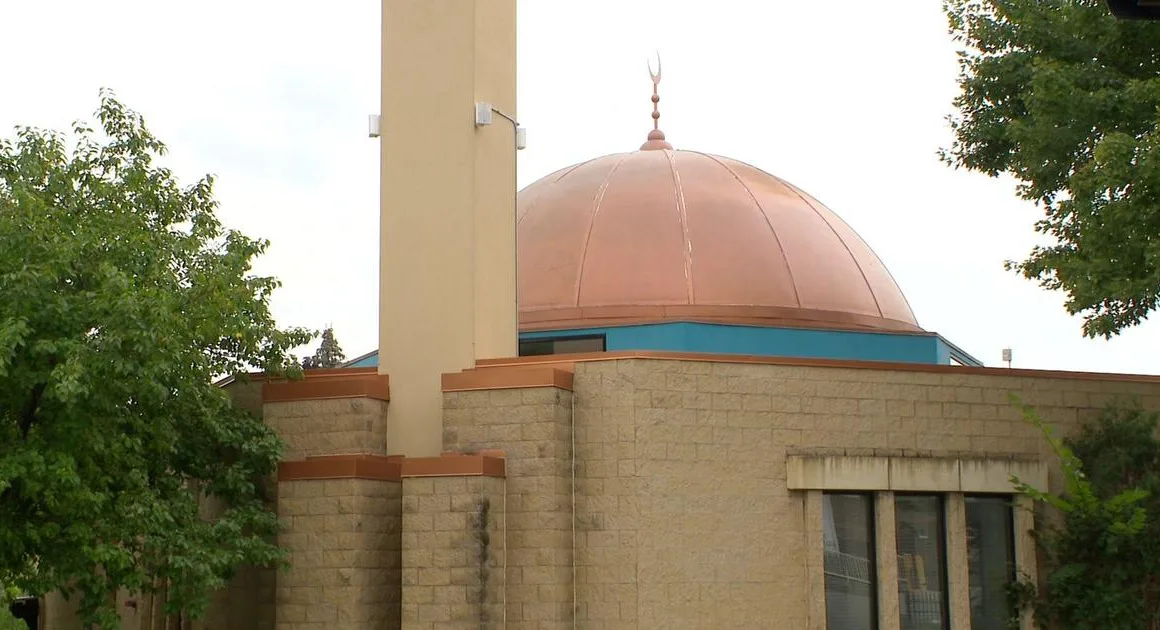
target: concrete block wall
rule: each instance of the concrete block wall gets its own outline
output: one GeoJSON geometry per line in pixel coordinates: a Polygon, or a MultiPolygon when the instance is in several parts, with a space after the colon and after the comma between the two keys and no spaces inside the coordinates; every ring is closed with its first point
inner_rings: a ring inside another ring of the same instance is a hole
{"type": "MultiPolygon", "coordinates": [[[[443,472],[421,461],[407,474],[408,461],[385,457],[387,397],[364,382],[348,386],[343,397],[276,396],[266,401],[265,416],[290,446],[283,468],[315,475],[288,474],[278,486],[279,513],[290,526],[281,540],[292,555],[293,569],[276,577],[276,628],[454,628],[479,625],[479,612],[487,611],[485,625],[531,629],[582,627],[592,629],[762,627],[824,627],[824,584],[817,579],[821,491],[790,489],[787,472],[789,457],[1002,459],[1032,462],[1050,459],[1043,437],[1008,404],[1013,391],[1066,434],[1117,398],[1137,397],[1150,409],[1160,408],[1160,383],[1143,379],[1010,371],[854,366],[802,361],[755,363],[720,360],[610,357],[577,362],[566,380],[555,370],[527,365],[483,368],[471,379],[444,379],[444,448],[458,453],[501,448],[506,454],[506,479],[443,472]],[[488,515],[489,534],[502,531],[502,558],[494,545],[485,562],[490,571],[481,607],[479,563],[472,564],[472,512],[484,497],[505,507],[488,515]]],[[[267,618],[256,608],[224,617],[229,627],[267,618]]],[[[898,611],[888,596],[882,604],[888,626],[898,611]]],[[[264,582],[255,579],[246,586],[258,601],[264,582]]],[[[893,560],[879,566],[883,581],[892,577],[893,560]]],[[[890,519],[889,501],[877,505],[880,519],[890,519]]],[[[1016,551],[1025,564],[1034,556],[1024,547],[1016,551]]],[[[1019,513],[1019,527],[1027,529],[1029,514],[1019,513]]],[[[949,568],[961,584],[963,567],[949,568]]]]}
{"type": "MultiPolygon", "coordinates": [[[[275,626],[275,592],[277,569],[245,566],[240,568],[226,587],[212,594],[211,601],[203,618],[189,623],[193,630],[273,630],[275,626]]],[[[166,622],[164,613],[165,593],[161,592],[156,597],[140,596],[141,628],[163,627],[166,622]]],[[[200,513],[203,519],[212,519],[221,514],[225,507],[221,501],[203,498],[200,502],[200,513]]],[[[277,497],[277,478],[270,478],[263,491],[270,497],[277,497]]],[[[270,509],[277,510],[276,500],[269,504],[270,509]]],[[[171,619],[169,623],[177,623],[171,619]]]]}
{"type": "Polygon", "coordinates": [[[505,627],[506,562],[505,479],[487,476],[403,478],[402,629],[409,630],[489,629],[505,627]]]}
{"type": "Polygon", "coordinates": [[[785,627],[813,627],[809,567],[817,561],[805,553],[815,536],[805,528],[805,493],[789,491],[786,484],[787,454],[895,457],[956,457],[1043,460],[1049,456],[1043,437],[1021,419],[1007,397],[1013,391],[1038,409],[1045,419],[1067,433],[1117,397],[1137,396],[1150,408],[1160,407],[1160,384],[1013,372],[918,371],[687,360],[623,359],[576,363],[574,376],[577,472],[577,593],[582,626],[595,629],[651,627],[679,628],[746,627],[774,618],[785,627]]]}
{"type": "Polygon", "coordinates": [[[368,398],[344,398],[329,400],[297,400],[269,402],[265,405],[264,421],[277,431],[285,444],[283,456],[284,460],[297,460],[316,455],[353,454],[386,454],[387,401],[368,398]]]}
{"type": "Polygon", "coordinates": [[[546,630],[572,628],[573,612],[573,553],[571,420],[572,392],[554,385],[487,390],[449,391],[444,394],[444,448],[453,451],[468,451],[484,448],[500,448],[507,453],[507,627],[513,630],[525,629],[546,630]]]}
{"type": "Polygon", "coordinates": [[[334,628],[354,630],[379,630],[398,627],[401,607],[401,485],[397,481],[349,478],[284,481],[279,483],[279,516],[287,526],[278,541],[291,555],[290,571],[278,574],[276,626],[278,630],[320,630],[334,628]]]}
{"type": "Polygon", "coordinates": [[[75,595],[70,599],[66,599],[61,592],[51,592],[42,598],[43,603],[40,614],[41,630],[84,630],[78,616],[79,600],[75,595]]]}
{"type": "Polygon", "coordinates": [[[399,627],[401,616],[401,547],[402,541],[400,464],[396,459],[385,457],[389,392],[388,379],[372,370],[322,370],[309,372],[304,380],[263,385],[264,420],[286,443],[277,482],[277,511],[284,528],[277,541],[289,553],[290,569],[276,575],[274,626],[279,630],[338,628],[357,630],[386,630],[399,627]]]}
{"type": "MultiPolygon", "coordinates": [[[[276,611],[275,592],[278,570],[267,568],[242,567],[228,587],[215,595],[204,619],[194,623],[194,630],[275,630],[276,611]]],[[[153,611],[152,616],[159,625],[163,623],[160,611],[153,611]]]]}
{"type": "Polygon", "coordinates": [[[584,627],[593,629],[759,627],[776,620],[778,627],[807,628],[806,558],[802,541],[803,502],[784,491],[785,463],[777,448],[778,431],[787,430],[775,415],[770,397],[717,396],[717,404],[728,408],[713,410],[714,392],[698,389],[698,378],[711,375],[714,363],[627,361],[577,363],[574,384],[576,403],[578,598],[584,627]]]}

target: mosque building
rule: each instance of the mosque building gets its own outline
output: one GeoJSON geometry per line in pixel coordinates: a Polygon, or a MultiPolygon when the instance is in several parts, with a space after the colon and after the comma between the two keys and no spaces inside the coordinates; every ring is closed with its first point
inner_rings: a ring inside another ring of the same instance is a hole
{"type": "MultiPolygon", "coordinates": [[[[1057,490],[1061,481],[1047,444],[1008,402],[1014,392],[1065,434],[1120,397],[1137,397],[1152,409],[1160,405],[1160,380],[1146,376],[989,368],[918,322],[902,291],[871,247],[819,199],[754,165],[683,147],[660,130],[656,89],[652,129],[638,149],[571,164],[516,192],[515,0],[436,2],[384,0],[383,49],[380,349],[338,369],[311,370],[299,381],[237,380],[225,388],[277,430],[287,445],[277,479],[276,508],[287,527],[278,540],[291,554],[288,572],[244,570],[195,627],[219,629],[589,629],[1006,630],[1009,612],[1005,588],[1016,575],[1034,578],[1041,567],[1031,536],[1037,512],[1013,487],[1012,477],[1057,490]]],[[[164,628],[159,600],[124,594],[125,629],[164,628]]],[[[47,598],[42,628],[71,628],[67,603],[47,598]]]]}

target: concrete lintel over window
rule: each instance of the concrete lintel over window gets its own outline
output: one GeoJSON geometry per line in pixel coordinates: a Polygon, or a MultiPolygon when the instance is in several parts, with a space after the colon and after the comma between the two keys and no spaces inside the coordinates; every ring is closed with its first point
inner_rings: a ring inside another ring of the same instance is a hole
{"type": "Polygon", "coordinates": [[[1047,469],[1043,463],[1000,459],[828,456],[788,456],[787,461],[787,484],[789,490],[937,492],[992,493],[1011,493],[1015,490],[1011,482],[1012,475],[1037,488],[1047,489],[1047,469]]]}

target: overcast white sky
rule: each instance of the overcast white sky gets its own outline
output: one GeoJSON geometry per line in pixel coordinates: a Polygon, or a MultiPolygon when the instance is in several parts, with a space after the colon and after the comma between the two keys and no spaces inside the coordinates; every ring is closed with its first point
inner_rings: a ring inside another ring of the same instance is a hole
{"type": "MultiPolygon", "coordinates": [[[[674,145],[748,161],[809,191],[850,223],[883,259],[905,292],[923,328],[940,333],[989,365],[1000,365],[1000,349],[1013,346],[1016,367],[1160,374],[1160,363],[1151,356],[1160,328],[1147,323],[1110,342],[1082,338],[1079,320],[1066,315],[1061,298],[1003,269],[1003,260],[1022,257],[1037,240],[1031,228],[1040,211],[1015,197],[1013,182],[952,170],[937,161],[936,150],[950,141],[945,119],[957,90],[954,48],[937,0],[799,2],[635,0],[521,0],[519,7],[519,118],[529,131],[529,147],[518,155],[520,186],[576,161],[639,147],[651,125],[647,58],[658,49],[664,62],[660,125],[674,145]]],[[[0,87],[0,135],[9,136],[17,123],[63,129],[73,120],[92,116],[101,86],[112,88],[170,147],[172,165],[186,183],[206,173],[215,173],[222,218],[229,225],[273,243],[257,270],[276,275],[284,282],[273,303],[280,325],[333,326],[348,358],[377,346],[377,142],[366,137],[366,116],[378,109],[380,8],[378,0],[322,2],[256,0],[165,3],[140,0],[0,2],[0,54],[6,72],[0,87]]]]}

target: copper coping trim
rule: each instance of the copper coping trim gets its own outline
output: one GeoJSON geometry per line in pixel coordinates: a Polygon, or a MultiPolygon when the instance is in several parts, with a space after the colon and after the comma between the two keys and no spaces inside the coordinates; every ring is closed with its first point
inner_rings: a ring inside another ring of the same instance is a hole
{"type": "Polygon", "coordinates": [[[1016,377],[1050,378],[1121,382],[1160,383],[1160,376],[1131,374],[964,366],[876,361],[858,361],[810,358],[755,356],[750,355],[648,351],[615,351],[600,353],[582,353],[481,360],[477,361],[477,371],[482,372],[497,368],[508,368],[539,365],[571,370],[576,363],[636,359],[755,364],[809,367],[820,367],[958,374],[1016,377]]]}
{"type": "Polygon", "coordinates": [[[389,397],[389,376],[377,374],[377,368],[368,368],[313,370],[306,371],[303,379],[296,381],[272,381],[264,383],[262,390],[263,402],[283,402],[351,398],[368,398],[387,401],[389,397]]]}
{"type": "Polygon", "coordinates": [[[659,323],[672,321],[782,327],[881,332],[911,333],[933,335],[908,322],[888,318],[835,311],[770,306],[712,305],[687,304],[683,305],[571,307],[521,310],[519,320],[521,331],[563,329],[632,324],[659,323]]]}
{"type": "Polygon", "coordinates": [[[278,482],[315,480],[352,479],[391,481],[400,481],[405,478],[472,476],[506,477],[505,457],[492,449],[475,454],[445,453],[437,457],[411,458],[365,454],[339,455],[308,457],[304,460],[280,462],[278,468],[278,482]]]}
{"type": "Polygon", "coordinates": [[[393,481],[400,481],[402,465],[399,458],[368,454],[355,454],[311,457],[298,461],[283,461],[278,464],[278,481],[318,480],[335,479],[359,479],[393,481]]]}
{"type": "Polygon", "coordinates": [[[552,387],[571,391],[573,386],[573,375],[571,370],[566,367],[551,365],[542,366],[535,364],[526,365],[496,366],[500,369],[493,368],[468,370],[456,373],[446,373],[442,375],[442,390],[446,392],[525,388],[552,387]]]}
{"type": "Polygon", "coordinates": [[[411,478],[461,476],[482,476],[502,478],[506,476],[506,460],[502,457],[485,454],[445,454],[437,457],[413,458],[404,459],[402,465],[402,478],[411,478]]]}

